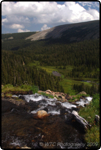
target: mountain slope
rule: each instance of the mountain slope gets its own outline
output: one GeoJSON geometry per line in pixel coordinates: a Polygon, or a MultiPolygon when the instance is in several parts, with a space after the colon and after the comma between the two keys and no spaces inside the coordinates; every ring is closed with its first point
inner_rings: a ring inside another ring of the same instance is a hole
{"type": "Polygon", "coordinates": [[[60,40],[70,42],[77,42],[85,40],[96,39],[100,38],[99,37],[99,22],[98,20],[96,21],[85,22],[83,23],[69,24],[57,26],[43,31],[41,31],[31,35],[32,36],[27,37],[26,40],[29,39],[32,41],[47,39],[56,40],[60,40]]]}

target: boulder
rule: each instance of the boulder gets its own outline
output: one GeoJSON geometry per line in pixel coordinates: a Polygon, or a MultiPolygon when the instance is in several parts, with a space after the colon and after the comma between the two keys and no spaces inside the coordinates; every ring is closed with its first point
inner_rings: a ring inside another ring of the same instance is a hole
{"type": "Polygon", "coordinates": [[[48,89],[47,91],[46,89],[46,92],[51,93],[52,91],[48,89]]]}
{"type": "Polygon", "coordinates": [[[81,92],[76,95],[82,94],[86,95],[88,94],[84,91],[81,92]]]}
{"type": "Polygon", "coordinates": [[[23,146],[25,147],[21,147],[21,149],[31,149],[31,147],[23,146]]]}
{"type": "Polygon", "coordinates": [[[47,117],[48,116],[50,115],[44,110],[39,110],[36,115],[37,115],[37,118],[42,119],[47,117]]]}
{"type": "Polygon", "coordinates": [[[91,127],[91,126],[83,117],[79,116],[79,115],[76,111],[72,111],[72,119],[78,126],[79,127],[85,130],[89,127],[91,127]]]}

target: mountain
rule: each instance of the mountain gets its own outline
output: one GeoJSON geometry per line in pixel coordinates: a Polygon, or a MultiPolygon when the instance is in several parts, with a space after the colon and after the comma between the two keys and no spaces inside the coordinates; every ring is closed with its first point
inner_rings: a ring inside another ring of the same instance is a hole
{"type": "Polygon", "coordinates": [[[70,43],[73,42],[77,42],[87,40],[94,39],[98,39],[99,37],[99,22],[97,19],[96,21],[84,22],[82,23],[68,24],[58,26],[42,31],[36,33],[31,35],[24,39],[27,39],[25,40],[30,39],[32,41],[40,40],[44,40],[48,39],[56,41],[58,40],[59,41],[65,41],[70,43]]]}
{"type": "MultiPolygon", "coordinates": [[[[83,90],[89,93],[93,90],[93,94],[98,88],[98,83],[96,90],[93,89],[97,86],[90,87],[92,86],[88,86],[86,91],[83,85],[80,85],[80,82],[84,81],[88,81],[95,80],[99,82],[99,76],[100,72],[99,65],[100,67],[99,58],[99,49],[100,51],[99,44],[99,21],[91,21],[91,22],[63,25],[59,26],[40,32],[19,33],[5,34],[2,35],[2,72],[1,70],[2,76],[2,84],[5,85],[5,84],[20,85],[26,84],[30,85],[37,85],[40,90],[45,90],[49,89],[53,91],[62,91],[70,93],[75,89],[79,91],[83,90]],[[57,76],[57,73],[60,73],[61,76],[57,76]]],[[[91,83],[86,83],[89,84],[91,83]]]]}

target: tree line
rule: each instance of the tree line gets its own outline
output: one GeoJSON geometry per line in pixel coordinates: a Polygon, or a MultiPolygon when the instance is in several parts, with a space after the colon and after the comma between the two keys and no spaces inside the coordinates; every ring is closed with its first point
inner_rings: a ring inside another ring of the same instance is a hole
{"type": "Polygon", "coordinates": [[[32,67],[25,65],[25,63],[22,56],[20,55],[15,55],[14,53],[7,51],[2,51],[2,76],[1,74],[2,80],[2,84],[11,84],[15,86],[17,85],[28,84],[33,85],[33,84],[38,86],[40,90],[45,90],[50,89],[54,91],[60,91],[64,92],[63,88],[62,87],[59,83],[59,81],[62,79],[59,77],[53,76],[52,74],[48,74],[47,72],[42,69],[39,69],[35,66],[32,67]]]}

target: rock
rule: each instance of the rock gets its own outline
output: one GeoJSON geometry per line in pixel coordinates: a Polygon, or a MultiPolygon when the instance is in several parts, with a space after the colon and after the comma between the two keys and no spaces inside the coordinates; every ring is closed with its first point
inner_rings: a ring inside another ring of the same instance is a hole
{"type": "Polygon", "coordinates": [[[64,97],[68,100],[70,100],[74,97],[72,96],[66,95],[68,96],[64,97]]]}
{"type": "Polygon", "coordinates": [[[74,115],[78,115],[78,112],[73,110],[72,113],[74,115]]]}
{"type": "Polygon", "coordinates": [[[37,118],[42,119],[47,117],[48,116],[50,115],[44,110],[39,110],[36,115],[37,115],[37,118]]]}
{"type": "Polygon", "coordinates": [[[59,76],[60,78],[61,74],[56,71],[54,71],[51,73],[55,76],[59,76]]]}
{"type": "Polygon", "coordinates": [[[48,89],[47,91],[46,89],[46,92],[51,93],[52,91],[48,89]]]}
{"type": "Polygon", "coordinates": [[[53,98],[57,100],[57,98],[55,97],[53,98]]]}
{"type": "Polygon", "coordinates": [[[21,147],[21,149],[32,149],[30,147],[24,146],[25,147],[21,147]]]}
{"type": "Polygon", "coordinates": [[[83,117],[79,116],[79,115],[76,111],[72,111],[72,120],[77,123],[78,127],[80,127],[85,130],[89,127],[91,127],[91,125],[89,125],[89,124],[83,117]]]}
{"type": "Polygon", "coordinates": [[[12,36],[8,38],[8,39],[12,40],[10,39],[14,39],[12,36]]]}
{"type": "Polygon", "coordinates": [[[86,95],[88,94],[84,91],[81,92],[76,95],[82,94],[86,95]]]}
{"type": "Polygon", "coordinates": [[[97,126],[100,121],[100,116],[99,115],[95,115],[95,122],[97,126]]]}

